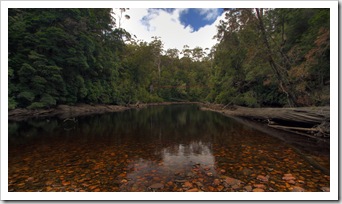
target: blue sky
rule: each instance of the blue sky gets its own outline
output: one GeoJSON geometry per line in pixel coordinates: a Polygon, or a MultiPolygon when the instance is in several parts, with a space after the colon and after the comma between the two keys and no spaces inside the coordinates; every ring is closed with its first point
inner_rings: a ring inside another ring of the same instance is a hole
{"type": "MultiPolygon", "coordinates": [[[[214,23],[218,16],[219,16],[223,13],[223,9],[221,8],[214,9],[204,8],[199,9],[197,8],[189,8],[180,12],[179,20],[184,27],[190,26],[193,30],[194,32],[207,25],[210,25],[214,23]]],[[[173,8],[163,8],[160,10],[163,10],[171,14],[177,9],[173,8]]]]}
{"type": "Polygon", "coordinates": [[[181,51],[184,45],[188,45],[191,49],[197,46],[204,48],[210,48],[217,42],[213,38],[217,31],[216,26],[219,22],[219,20],[224,18],[223,9],[217,8],[138,8],[131,8],[125,13],[131,17],[131,19],[121,22],[122,27],[132,34],[136,35],[138,39],[148,42],[151,42],[151,37],[156,36],[160,37],[164,44],[164,49],[175,48],[181,51]]]}
{"type": "Polygon", "coordinates": [[[183,12],[181,12],[180,18],[180,22],[185,26],[191,26],[195,32],[196,31],[197,31],[204,26],[213,24],[217,18],[217,17],[221,15],[223,11],[223,9],[193,9],[191,8],[183,12]]]}

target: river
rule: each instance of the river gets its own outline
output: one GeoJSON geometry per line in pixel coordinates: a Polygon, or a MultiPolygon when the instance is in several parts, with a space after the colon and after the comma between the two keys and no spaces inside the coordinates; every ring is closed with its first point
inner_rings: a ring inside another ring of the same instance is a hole
{"type": "MultiPolygon", "coordinates": [[[[80,117],[65,121],[55,118],[17,122],[9,122],[9,146],[8,187],[9,191],[22,192],[52,191],[91,192],[131,192],[162,191],[171,192],[194,191],[268,191],[272,192],[295,191],[311,191],[315,192],[328,191],[330,184],[330,175],[316,167],[305,158],[299,149],[278,138],[255,129],[236,120],[213,112],[205,111],[200,111],[196,105],[170,105],[168,106],[155,106],[142,109],[113,113],[80,117]]],[[[312,154],[317,161],[324,161],[329,168],[329,154],[316,154],[312,154]]]]}

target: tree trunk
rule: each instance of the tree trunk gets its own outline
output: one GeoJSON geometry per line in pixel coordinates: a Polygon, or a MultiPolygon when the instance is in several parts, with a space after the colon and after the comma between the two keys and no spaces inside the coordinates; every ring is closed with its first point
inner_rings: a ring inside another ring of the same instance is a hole
{"type": "Polygon", "coordinates": [[[269,64],[275,73],[277,78],[279,82],[279,86],[284,93],[286,94],[288,101],[289,106],[291,107],[295,106],[295,98],[294,94],[289,91],[290,89],[290,85],[287,79],[287,78],[286,74],[282,74],[280,70],[274,60],[272,55],[272,51],[268,41],[264,25],[262,18],[262,11],[261,9],[261,13],[258,8],[255,8],[257,16],[259,23],[260,31],[261,29],[262,38],[267,49],[268,54],[267,55],[269,64]]]}
{"type": "Polygon", "coordinates": [[[158,69],[158,73],[159,79],[160,81],[161,73],[161,61],[160,56],[159,54],[157,63],[158,69]]]}

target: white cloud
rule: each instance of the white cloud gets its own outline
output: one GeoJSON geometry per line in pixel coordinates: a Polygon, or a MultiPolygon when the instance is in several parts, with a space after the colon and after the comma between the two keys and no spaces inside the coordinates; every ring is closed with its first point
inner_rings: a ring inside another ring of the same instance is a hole
{"type": "Polygon", "coordinates": [[[215,8],[200,8],[198,9],[201,15],[204,15],[206,20],[214,20],[218,15],[219,17],[219,11],[220,13],[219,9],[215,8]]]}
{"type": "MultiPolygon", "coordinates": [[[[187,12],[187,9],[176,8],[171,14],[163,10],[150,10],[147,8],[139,9],[133,8],[128,10],[125,14],[127,14],[131,17],[129,20],[125,20],[121,22],[122,27],[132,34],[136,35],[138,39],[148,42],[150,42],[153,36],[159,36],[164,44],[164,49],[175,48],[181,51],[184,45],[188,45],[191,49],[197,46],[204,48],[211,48],[216,42],[216,40],[212,39],[217,32],[215,25],[218,25],[220,19],[224,19],[224,15],[219,16],[213,24],[204,26],[197,31],[194,31],[190,26],[184,27],[180,22],[179,17],[182,12],[187,12]]],[[[214,18],[210,15],[219,15],[214,12],[211,14],[209,13],[215,10],[205,9],[199,10],[208,18],[214,18]]]]}

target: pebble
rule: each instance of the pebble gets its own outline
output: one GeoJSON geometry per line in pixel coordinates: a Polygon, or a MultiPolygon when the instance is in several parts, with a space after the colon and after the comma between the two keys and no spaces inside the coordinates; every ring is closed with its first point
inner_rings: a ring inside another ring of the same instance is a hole
{"type": "Polygon", "coordinates": [[[291,184],[295,184],[296,182],[293,180],[288,180],[287,183],[291,184]]]}
{"type": "Polygon", "coordinates": [[[27,182],[31,182],[35,179],[32,177],[30,177],[26,179],[27,182]]]}
{"type": "Polygon", "coordinates": [[[164,187],[164,185],[160,183],[155,183],[150,186],[148,187],[151,189],[163,189],[164,187]]]}
{"type": "Polygon", "coordinates": [[[298,180],[297,182],[301,184],[302,184],[306,183],[302,180],[298,180]]]}
{"type": "Polygon", "coordinates": [[[195,182],[196,186],[199,188],[203,187],[203,184],[200,182],[195,182]]]}
{"type": "Polygon", "coordinates": [[[211,192],[215,191],[215,188],[211,186],[208,186],[208,190],[211,192]]]}
{"type": "Polygon", "coordinates": [[[127,173],[126,175],[126,172],[122,173],[117,177],[126,177],[127,173]]]}
{"type": "Polygon", "coordinates": [[[181,186],[184,188],[191,188],[194,186],[188,181],[184,182],[185,183],[181,186]]]}
{"type": "Polygon", "coordinates": [[[220,180],[218,179],[214,179],[213,184],[214,186],[218,186],[220,184],[220,180]]]}
{"type": "Polygon", "coordinates": [[[239,185],[243,182],[241,181],[240,180],[229,177],[228,177],[224,180],[225,182],[228,186],[239,185]]]}
{"type": "Polygon", "coordinates": [[[305,180],[306,179],[302,176],[299,176],[300,181],[301,180],[305,180]]]}
{"type": "Polygon", "coordinates": [[[63,181],[62,184],[63,186],[70,185],[70,181],[63,181]]]}
{"type": "Polygon", "coordinates": [[[224,186],[220,185],[218,187],[217,185],[217,190],[220,191],[222,191],[224,188],[224,186]]]}
{"type": "Polygon", "coordinates": [[[253,186],[257,188],[264,189],[266,189],[266,186],[263,184],[254,184],[253,186]]]}
{"type": "Polygon", "coordinates": [[[283,175],[285,176],[281,178],[286,181],[291,180],[295,180],[296,178],[291,175],[292,176],[287,176],[283,175]]]}
{"type": "Polygon", "coordinates": [[[244,188],[247,192],[251,192],[252,191],[252,187],[249,185],[247,186],[244,187],[244,188]]]}
{"type": "Polygon", "coordinates": [[[306,185],[311,188],[314,188],[315,187],[315,183],[310,181],[308,181],[306,185]]]}
{"type": "Polygon", "coordinates": [[[330,188],[328,187],[323,187],[320,189],[324,192],[330,192],[330,188]]]}
{"type": "Polygon", "coordinates": [[[259,180],[264,182],[268,182],[269,178],[269,176],[258,175],[257,178],[259,180]]]}
{"type": "Polygon", "coordinates": [[[213,176],[213,173],[211,172],[207,172],[206,175],[209,176],[213,176]]]}
{"type": "Polygon", "coordinates": [[[179,183],[183,183],[187,181],[188,180],[175,180],[175,182],[179,183]]]}
{"type": "Polygon", "coordinates": [[[293,187],[292,193],[293,192],[304,192],[304,189],[300,187],[297,186],[293,187]]]}
{"type": "Polygon", "coordinates": [[[153,177],[154,182],[155,181],[159,181],[161,179],[158,177],[153,177]]]}
{"type": "Polygon", "coordinates": [[[240,185],[236,184],[237,185],[233,185],[231,188],[235,190],[240,188],[240,185]]]}
{"type": "Polygon", "coordinates": [[[264,190],[260,188],[257,188],[253,189],[253,192],[264,192],[264,190]]]}
{"type": "Polygon", "coordinates": [[[186,191],[187,192],[198,192],[198,189],[197,188],[193,188],[186,191]]]}
{"type": "Polygon", "coordinates": [[[252,170],[251,170],[247,168],[243,168],[242,173],[243,175],[247,176],[251,174],[252,174],[252,170]]]}
{"type": "Polygon", "coordinates": [[[194,173],[190,172],[186,174],[186,177],[194,177],[194,173]]]}

